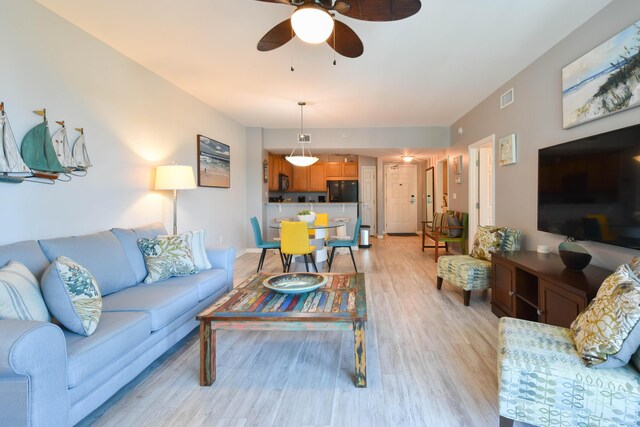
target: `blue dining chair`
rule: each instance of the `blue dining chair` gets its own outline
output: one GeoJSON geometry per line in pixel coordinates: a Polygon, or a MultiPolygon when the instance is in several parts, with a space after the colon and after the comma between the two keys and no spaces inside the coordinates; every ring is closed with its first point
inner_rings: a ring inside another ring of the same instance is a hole
{"type": "Polygon", "coordinates": [[[345,247],[349,249],[349,250],[356,274],[358,272],[352,250],[352,246],[356,246],[358,243],[359,234],[362,222],[362,218],[358,217],[355,227],[353,239],[351,240],[332,240],[327,243],[327,247],[331,247],[332,249],[328,262],[329,272],[331,271],[334,256],[336,248],[341,248],[345,247]]]}
{"type": "Polygon", "coordinates": [[[284,272],[285,265],[283,257],[281,250],[281,243],[276,241],[270,242],[264,242],[262,238],[262,234],[259,223],[256,217],[252,217],[251,221],[253,228],[256,247],[263,249],[261,255],[259,262],[256,273],[258,273],[262,269],[266,253],[268,249],[277,249],[279,253],[284,272]]]}

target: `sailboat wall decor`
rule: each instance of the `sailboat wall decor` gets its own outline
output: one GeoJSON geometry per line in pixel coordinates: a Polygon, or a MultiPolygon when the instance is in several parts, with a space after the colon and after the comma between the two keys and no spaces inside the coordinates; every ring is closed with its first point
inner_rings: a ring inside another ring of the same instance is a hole
{"type": "Polygon", "coordinates": [[[90,167],[92,166],[87,150],[84,132],[84,128],[76,128],[76,131],[80,132],[80,134],[76,140],[73,147],[72,156],[78,170],[82,170],[86,171],[90,167]]]}
{"type": "Polygon", "coordinates": [[[52,143],[58,160],[62,167],[66,169],[67,172],[71,172],[78,169],[72,156],[68,141],[66,126],[64,121],[56,121],[62,127],[52,135],[52,143]]]}
{"type": "Polygon", "coordinates": [[[18,149],[15,138],[9,123],[8,117],[4,108],[4,103],[0,103],[0,168],[0,182],[7,183],[22,183],[26,177],[32,176],[32,172],[23,161],[18,149]]]}
{"type": "Polygon", "coordinates": [[[43,116],[43,122],[28,131],[23,139],[21,149],[22,156],[25,163],[33,172],[35,177],[53,179],[58,179],[60,174],[68,171],[60,163],[53,145],[52,140],[47,121],[46,110],[35,111],[35,113],[43,116]]]}

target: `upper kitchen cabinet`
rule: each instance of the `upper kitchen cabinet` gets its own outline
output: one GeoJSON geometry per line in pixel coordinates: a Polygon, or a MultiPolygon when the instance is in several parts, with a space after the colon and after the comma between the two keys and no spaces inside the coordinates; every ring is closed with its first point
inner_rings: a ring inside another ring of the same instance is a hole
{"type": "Polygon", "coordinates": [[[326,164],[325,170],[326,172],[326,179],[329,180],[358,179],[358,162],[330,162],[326,164]]]}
{"type": "Polygon", "coordinates": [[[279,176],[281,168],[281,157],[275,154],[268,153],[268,187],[269,191],[279,191],[279,176]]]}
{"type": "Polygon", "coordinates": [[[318,162],[308,167],[308,191],[313,192],[325,192],[327,188],[326,182],[325,167],[324,163],[318,162]]]}

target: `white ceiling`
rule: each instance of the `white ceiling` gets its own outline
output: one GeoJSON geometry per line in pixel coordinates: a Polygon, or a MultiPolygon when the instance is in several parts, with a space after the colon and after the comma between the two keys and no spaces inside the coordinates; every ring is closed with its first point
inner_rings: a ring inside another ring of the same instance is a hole
{"type": "Polygon", "coordinates": [[[305,127],[319,128],[450,125],[612,0],[424,0],[420,13],[405,20],[385,23],[359,21],[338,15],[338,19],[352,27],[364,42],[364,54],[356,60],[337,56],[338,65],[332,65],[333,52],[328,45],[307,45],[297,40],[271,52],[257,52],[256,43],[271,27],[287,18],[294,9],[290,6],[250,0],[112,0],[108,1],[36,0],[49,9],[243,125],[270,128],[296,128],[299,124],[298,100],[305,100],[305,127]],[[295,71],[290,72],[292,54],[295,71]]]}

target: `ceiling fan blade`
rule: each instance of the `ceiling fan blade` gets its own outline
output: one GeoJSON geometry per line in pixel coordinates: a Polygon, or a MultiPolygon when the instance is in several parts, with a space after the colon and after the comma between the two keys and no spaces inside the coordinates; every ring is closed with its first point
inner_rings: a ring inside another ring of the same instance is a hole
{"type": "Polygon", "coordinates": [[[290,20],[289,18],[274,27],[261,38],[257,45],[257,50],[265,52],[281,47],[292,39],[294,35],[290,20]]]}
{"type": "Polygon", "coordinates": [[[336,8],[336,11],[346,16],[356,19],[368,21],[391,21],[400,20],[411,16],[417,13],[421,8],[421,4],[420,0],[349,0],[350,7],[348,11],[344,12],[336,8]]]}
{"type": "Polygon", "coordinates": [[[343,56],[353,58],[359,57],[363,53],[364,49],[363,43],[356,33],[348,26],[340,21],[334,20],[335,24],[334,28],[335,38],[333,32],[327,40],[327,43],[338,53],[343,56]]]}

